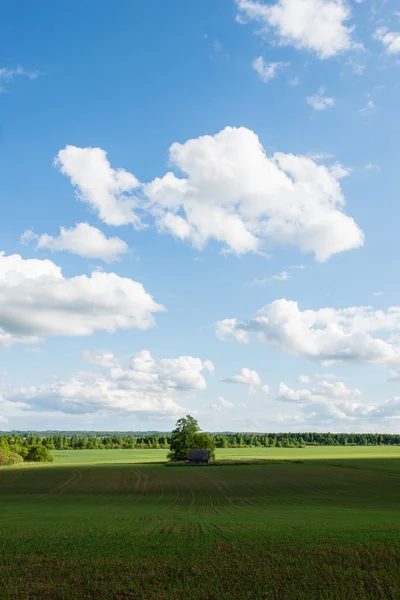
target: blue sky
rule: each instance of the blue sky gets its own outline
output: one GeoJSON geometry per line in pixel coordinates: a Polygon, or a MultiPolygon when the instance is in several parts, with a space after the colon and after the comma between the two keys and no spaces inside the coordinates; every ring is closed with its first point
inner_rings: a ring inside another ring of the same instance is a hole
{"type": "Polygon", "coordinates": [[[0,151],[1,155],[0,342],[0,429],[170,429],[177,418],[190,410],[205,429],[268,431],[308,430],[400,432],[400,328],[398,243],[399,199],[400,14],[394,1],[284,0],[265,2],[248,0],[121,2],[89,1],[64,4],[3,1],[0,11],[0,151]]]}

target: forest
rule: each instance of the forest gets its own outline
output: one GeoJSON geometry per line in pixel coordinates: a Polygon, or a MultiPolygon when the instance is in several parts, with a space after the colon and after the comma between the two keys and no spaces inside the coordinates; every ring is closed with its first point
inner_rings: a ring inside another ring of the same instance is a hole
{"type": "MultiPolygon", "coordinates": [[[[54,460],[51,454],[51,450],[114,449],[170,449],[171,433],[153,433],[145,434],[90,432],[79,434],[71,432],[52,432],[46,435],[45,433],[3,432],[0,436],[0,465],[14,464],[22,461],[31,462],[46,462],[54,460]]],[[[363,446],[400,445],[400,434],[360,433],[322,433],[314,432],[292,433],[242,433],[209,433],[216,448],[276,447],[295,448],[310,446],[363,446]]]]}

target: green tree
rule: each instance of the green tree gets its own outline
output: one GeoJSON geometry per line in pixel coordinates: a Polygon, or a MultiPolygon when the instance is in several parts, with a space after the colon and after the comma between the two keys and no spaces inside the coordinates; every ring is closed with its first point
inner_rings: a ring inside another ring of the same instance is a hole
{"type": "Polygon", "coordinates": [[[6,459],[5,465],[9,466],[17,464],[19,464],[24,461],[23,460],[22,456],[17,453],[13,452],[10,452],[9,456],[6,459]]]}
{"type": "Polygon", "coordinates": [[[25,459],[26,461],[35,462],[53,462],[54,458],[47,447],[41,444],[35,444],[30,447],[27,455],[25,459]]]}
{"type": "Polygon", "coordinates": [[[2,449],[0,447],[0,467],[5,465],[7,464],[8,454],[6,457],[6,455],[2,449]]]}
{"type": "Polygon", "coordinates": [[[191,437],[199,431],[201,430],[196,420],[190,415],[186,415],[186,417],[181,418],[177,421],[176,426],[171,435],[170,450],[168,457],[172,460],[184,460],[187,458],[188,452],[191,446],[191,437]]]}
{"type": "Polygon", "coordinates": [[[213,439],[207,434],[203,432],[199,432],[192,435],[190,441],[190,448],[202,449],[206,450],[210,450],[210,459],[215,461],[215,447],[213,439]]]}

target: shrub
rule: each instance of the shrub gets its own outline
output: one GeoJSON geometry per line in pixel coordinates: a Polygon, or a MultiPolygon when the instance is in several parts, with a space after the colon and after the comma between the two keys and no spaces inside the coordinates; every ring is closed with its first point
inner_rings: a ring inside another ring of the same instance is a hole
{"type": "Polygon", "coordinates": [[[0,467],[6,465],[6,461],[8,457],[6,457],[5,453],[0,448],[0,467]]]}
{"type": "Polygon", "coordinates": [[[23,461],[23,457],[18,454],[14,452],[10,452],[10,454],[6,459],[6,466],[9,466],[22,463],[23,461]]]}
{"type": "Polygon", "coordinates": [[[37,444],[30,447],[26,457],[25,456],[25,461],[30,462],[53,462],[54,458],[47,447],[40,444],[37,444]]]}

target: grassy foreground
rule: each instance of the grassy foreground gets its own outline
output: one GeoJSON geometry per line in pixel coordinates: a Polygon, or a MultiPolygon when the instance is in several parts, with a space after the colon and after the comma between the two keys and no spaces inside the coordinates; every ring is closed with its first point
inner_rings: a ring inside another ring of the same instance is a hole
{"type": "Polygon", "coordinates": [[[0,469],[0,598],[61,599],[102,598],[224,600],[241,599],[400,599],[400,450],[392,447],[334,448],[221,450],[216,458],[270,458],[287,461],[258,465],[164,468],[165,450],[58,451],[55,464],[41,466],[25,465],[0,469]]]}

